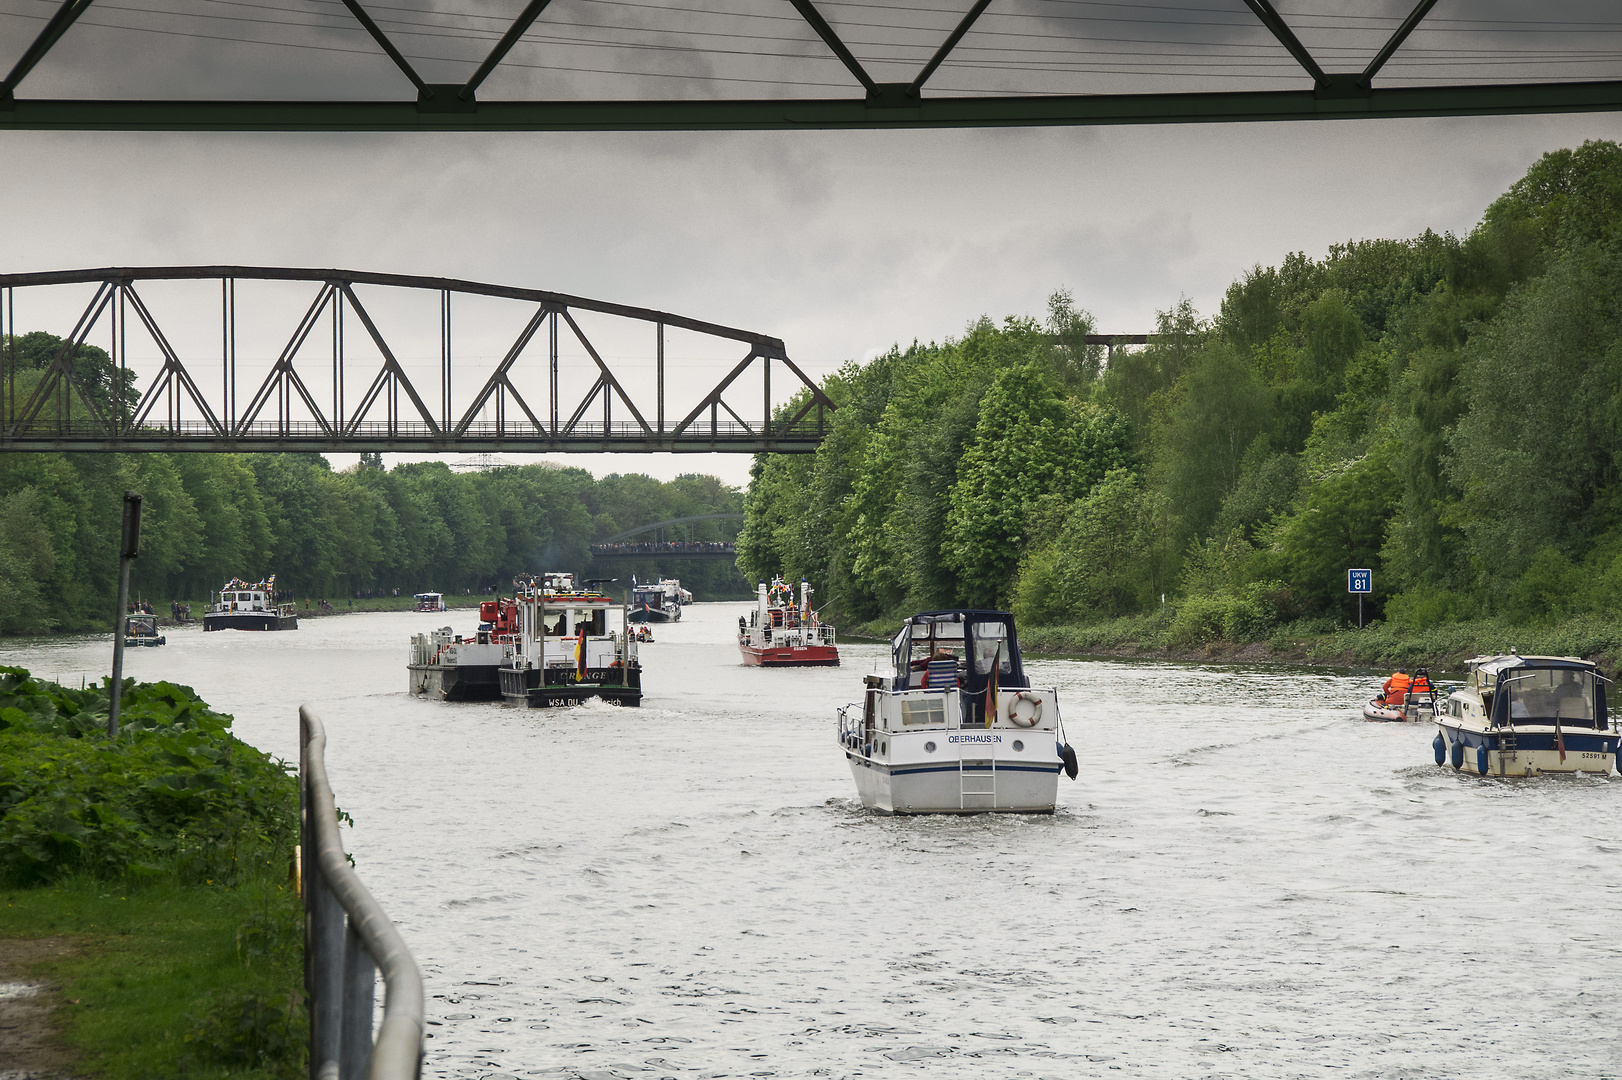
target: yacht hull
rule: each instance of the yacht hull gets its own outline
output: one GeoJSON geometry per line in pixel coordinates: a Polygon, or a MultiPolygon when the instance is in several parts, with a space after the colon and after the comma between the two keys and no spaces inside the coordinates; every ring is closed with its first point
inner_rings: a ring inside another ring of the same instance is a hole
{"type": "Polygon", "coordinates": [[[1619,737],[1617,733],[1588,729],[1562,730],[1557,737],[1555,732],[1544,728],[1482,731],[1463,726],[1438,724],[1443,761],[1462,773],[1498,777],[1523,777],[1550,774],[1594,773],[1608,776],[1618,759],[1619,737]]]}
{"type": "Polygon", "coordinates": [[[894,815],[1008,813],[1053,814],[1056,804],[1060,765],[1015,765],[998,761],[994,773],[988,761],[978,765],[969,762],[922,766],[890,766],[847,751],[847,757],[864,807],[875,812],[894,815]]]}

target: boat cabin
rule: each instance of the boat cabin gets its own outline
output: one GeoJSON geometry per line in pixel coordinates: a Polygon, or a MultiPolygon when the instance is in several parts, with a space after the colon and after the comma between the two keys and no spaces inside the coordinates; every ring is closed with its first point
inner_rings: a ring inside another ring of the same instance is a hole
{"type": "Polygon", "coordinates": [[[1563,728],[1608,728],[1606,689],[1593,662],[1569,657],[1526,656],[1512,655],[1472,659],[1464,690],[1451,695],[1446,705],[1446,715],[1495,727],[1560,724],[1563,728]]]}
{"type": "Polygon", "coordinates": [[[416,611],[423,612],[445,611],[446,607],[442,594],[435,592],[426,592],[413,595],[416,602],[416,611]]]}
{"type": "Polygon", "coordinates": [[[252,586],[245,586],[238,584],[227,585],[219,594],[219,598],[214,610],[220,612],[277,611],[270,589],[264,583],[252,586]]]}
{"type": "Polygon", "coordinates": [[[158,622],[156,615],[138,614],[126,616],[126,635],[130,637],[150,637],[155,638],[159,636],[158,622]]]}
{"type": "Polygon", "coordinates": [[[924,613],[912,616],[891,641],[895,671],[891,689],[897,691],[940,686],[945,679],[953,679],[966,694],[984,694],[996,665],[998,687],[1023,688],[1030,686],[1023,670],[1012,614],[1005,612],[967,609],[924,613]]]}
{"type": "Polygon", "coordinates": [[[662,610],[665,602],[665,591],[662,586],[652,585],[636,586],[632,591],[631,603],[634,608],[648,607],[657,610],[662,610]]]}

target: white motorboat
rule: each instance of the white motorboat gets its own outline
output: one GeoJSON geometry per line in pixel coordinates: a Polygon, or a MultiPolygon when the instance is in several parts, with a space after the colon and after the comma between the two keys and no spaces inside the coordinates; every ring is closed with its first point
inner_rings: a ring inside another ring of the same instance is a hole
{"type": "Polygon", "coordinates": [[[1488,656],[1471,659],[1466,684],[1448,696],[1437,716],[1438,733],[1433,743],[1435,763],[1480,776],[1526,777],[1549,773],[1609,773],[1622,750],[1622,735],[1608,717],[1605,680],[1592,662],[1572,657],[1524,656],[1513,654],[1488,656]]]}
{"type": "Polygon", "coordinates": [[[865,807],[883,813],[1053,813],[1061,769],[1074,779],[1079,771],[1074,752],[1063,739],[1057,690],[1032,688],[1024,672],[1012,615],[1005,612],[960,609],[912,615],[893,640],[894,675],[867,675],[864,701],[839,709],[838,736],[865,807]]]}

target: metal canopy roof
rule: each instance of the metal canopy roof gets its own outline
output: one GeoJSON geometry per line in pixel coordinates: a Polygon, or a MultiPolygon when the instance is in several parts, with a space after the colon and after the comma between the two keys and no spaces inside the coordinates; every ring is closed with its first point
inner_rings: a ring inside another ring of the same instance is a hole
{"type": "Polygon", "coordinates": [[[0,70],[15,57],[0,90],[0,129],[389,131],[646,130],[956,127],[1213,122],[1607,111],[1622,109],[1622,19],[1605,0],[1373,0],[1353,6],[1334,0],[1296,0],[1282,12],[1269,0],[473,0],[8,0],[0,16],[0,70]]]}

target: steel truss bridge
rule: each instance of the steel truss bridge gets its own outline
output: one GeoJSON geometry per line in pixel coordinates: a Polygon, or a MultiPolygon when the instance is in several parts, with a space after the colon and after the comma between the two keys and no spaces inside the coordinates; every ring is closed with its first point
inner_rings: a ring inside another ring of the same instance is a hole
{"type": "Polygon", "coordinates": [[[51,16],[18,25],[38,28],[0,83],[0,129],[493,131],[909,128],[1222,122],[1557,113],[1622,110],[1614,52],[1584,42],[1614,32],[1612,22],[1575,23],[1544,5],[1520,5],[1511,21],[1454,8],[1432,17],[1436,0],[1365,5],[1356,12],[1306,10],[1285,19],[1270,0],[1209,0],[1178,5],[1094,5],[1069,12],[1034,10],[1028,0],[920,0],[894,8],[829,0],[791,0],[780,8],[740,1],[698,6],[652,0],[586,12],[542,0],[472,11],[348,0],[302,14],[288,7],[188,16],[182,11],[63,0],[51,16]],[[138,83],[127,71],[166,42],[189,39],[265,67],[264,85],[301,85],[311,100],[261,99],[202,87],[194,98],[128,93],[138,83]],[[66,96],[26,98],[17,91],[70,33],[83,50],[67,60],[66,96]],[[300,61],[342,55],[331,97],[310,86],[300,61]],[[1121,83],[1221,88],[1118,93],[1121,83]],[[693,92],[647,97],[649,84],[690,88],[693,92]],[[764,98],[729,97],[728,88],[745,85],[764,98]],[[1509,81],[1506,72],[1529,72],[1535,81],[1509,81]],[[492,74],[503,90],[481,97],[492,74]]]}
{"type": "Polygon", "coordinates": [[[74,285],[89,301],[57,309],[78,315],[53,358],[38,368],[21,368],[16,346],[0,354],[0,451],[412,452],[812,452],[820,442],[832,403],[774,337],[668,313],[549,292],[447,279],[333,270],[214,266],[173,268],[124,268],[0,275],[0,339],[17,340],[19,300],[27,313],[31,289],[74,285]],[[472,297],[514,302],[517,331],[495,358],[463,358],[453,350],[453,307],[472,297]],[[667,333],[682,330],[705,350],[712,373],[731,365],[718,382],[699,390],[667,380],[667,333]],[[120,381],[142,360],[146,385],[133,405],[87,383],[79,362],[84,345],[104,346],[120,381]],[[218,306],[201,315],[193,293],[179,320],[160,320],[149,292],[176,283],[201,284],[218,306]],[[437,307],[435,316],[416,319],[416,335],[384,335],[373,307],[400,298],[437,307]],[[303,317],[288,317],[269,348],[238,361],[239,315],[262,325],[300,310],[303,317]],[[238,298],[238,285],[292,289],[301,302],[278,312],[248,309],[238,298]],[[605,355],[581,324],[588,317],[617,335],[642,339],[643,356],[605,355]],[[195,339],[198,319],[219,321],[209,349],[187,351],[172,344],[181,329],[195,339]],[[802,399],[796,412],[774,415],[773,368],[786,372],[789,393],[802,399]],[[427,346],[419,330],[436,322],[439,340],[427,346]],[[422,356],[437,353],[435,374],[424,377],[422,356]],[[453,388],[475,386],[458,404],[453,388]],[[748,385],[753,407],[737,403],[748,385]],[[666,408],[677,394],[685,410],[666,408]],[[401,357],[416,357],[410,375],[401,357]]]}

